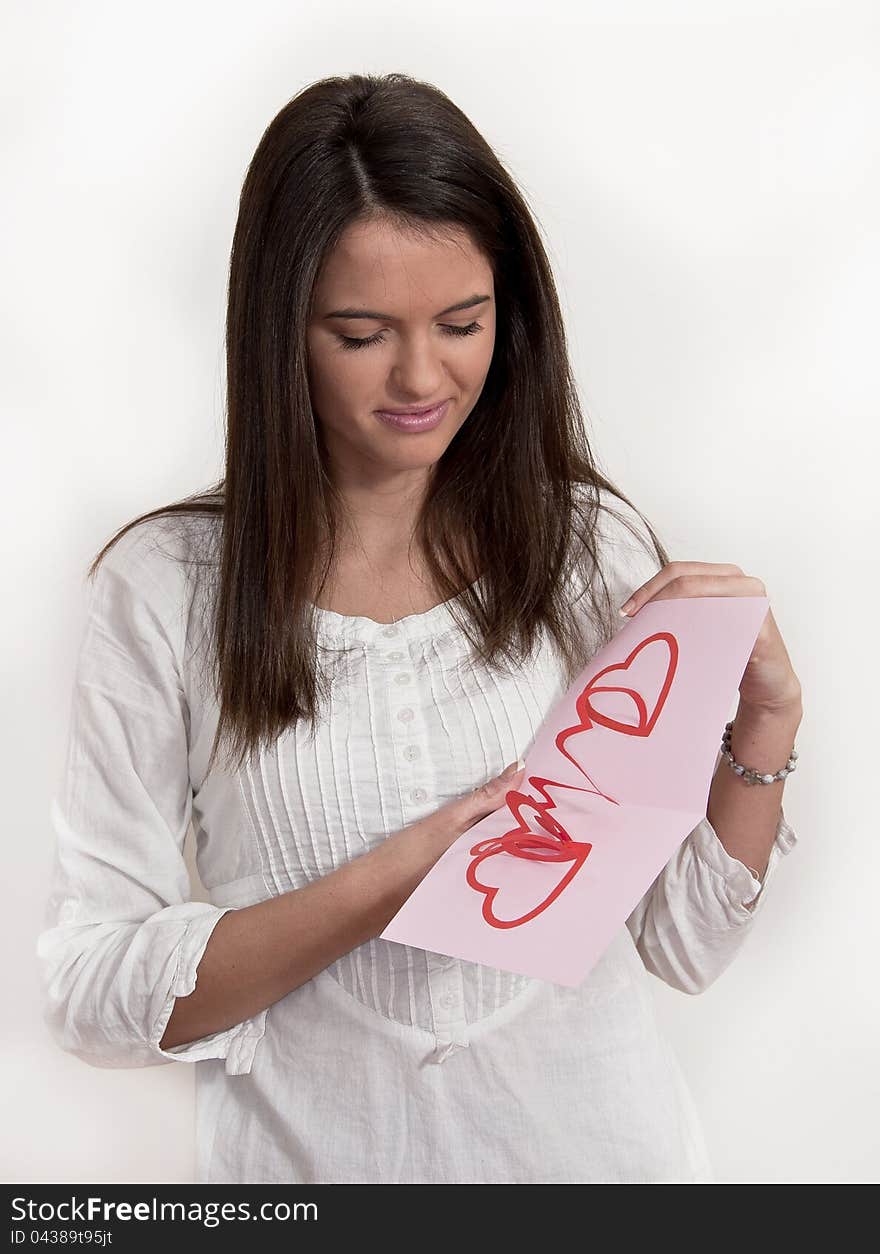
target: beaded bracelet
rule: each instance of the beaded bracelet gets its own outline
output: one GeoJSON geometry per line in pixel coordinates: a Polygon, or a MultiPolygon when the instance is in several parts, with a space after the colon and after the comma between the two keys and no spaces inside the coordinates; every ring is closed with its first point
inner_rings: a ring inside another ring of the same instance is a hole
{"type": "MultiPolygon", "coordinates": [[[[779,780],[783,780],[796,769],[796,761],[798,754],[794,746],[785,767],[773,774],[758,772],[752,768],[748,768],[736,762],[731,750],[731,736],[733,723],[729,721],[726,725],[722,740],[721,752],[730,765],[732,770],[749,784],[761,783],[768,784],[779,780]]],[[[763,878],[751,867],[747,867],[754,878],[763,884],[763,878]]]]}
{"type": "Polygon", "coordinates": [[[725,726],[722,742],[721,752],[728,761],[732,770],[750,784],[758,783],[769,784],[779,780],[783,780],[796,769],[797,750],[793,748],[791,754],[785,767],[773,774],[762,773],[737,763],[731,751],[731,735],[733,723],[729,721],[725,726]]]}

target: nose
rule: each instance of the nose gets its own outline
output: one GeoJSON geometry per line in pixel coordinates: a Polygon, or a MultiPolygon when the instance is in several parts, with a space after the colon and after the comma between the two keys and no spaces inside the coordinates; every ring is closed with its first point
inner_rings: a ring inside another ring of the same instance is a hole
{"type": "Polygon", "coordinates": [[[441,346],[431,342],[429,336],[418,336],[407,342],[401,338],[393,363],[390,368],[388,394],[399,398],[398,403],[418,405],[429,404],[445,396],[444,381],[447,377],[441,346]]]}

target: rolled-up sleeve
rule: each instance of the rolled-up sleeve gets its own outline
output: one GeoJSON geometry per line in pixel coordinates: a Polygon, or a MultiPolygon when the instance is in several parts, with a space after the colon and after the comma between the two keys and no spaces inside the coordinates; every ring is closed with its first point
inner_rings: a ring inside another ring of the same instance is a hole
{"type": "Polygon", "coordinates": [[[706,990],[730,964],[741,949],[767,895],[768,886],[781,859],[794,847],[797,838],[781,807],[770,858],[762,881],[758,880],[746,866],[727,852],[707,817],[692,830],[626,921],[646,970],[678,990],[693,995],[706,990]]]}
{"type": "Polygon", "coordinates": [[[36,949],[42,980],[44,1021],[59,1047],[96,1067],[126,1068],[205,1059],[225,1059],[227,1072],[248,1071],[256,1044],[265,1030],[266,1011],[227,1029],[168,1050],[159,1047],[176,998],[188,996],[196,986],[198,966],[215,926],[230,908],[193,900],[183,848],[193,805],[188,763],[189,715],[182,675],[184,612],[157,576],[154,558],[147,556],[149,541],[141,525],[121,538],[100,564],[87,593],[87,615],[76,664],[64,769],[48,813],[54,838],[50,891],[36,949]]]}

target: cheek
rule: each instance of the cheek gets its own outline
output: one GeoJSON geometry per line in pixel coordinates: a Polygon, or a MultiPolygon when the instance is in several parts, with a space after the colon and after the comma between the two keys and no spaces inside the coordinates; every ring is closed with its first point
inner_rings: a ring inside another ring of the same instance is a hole
{"type": "Polygon", "coordinates": [[[481,382],[483,382],[489,370],[494,352],[494,337],[487,336],[481,337],[481,343],[475,347],[471,363],[473,375],[481,382]]]}
{"type": "Polygon", "coordinates": [[[310,381],[315,393],[330,398],[353,398],[375,387],[379,372],[375,364],[366,359],[370,350],[354,350],[349,352],[341,351],[326,351],[322,354],[316,354],[310,367],[310,381]]]}

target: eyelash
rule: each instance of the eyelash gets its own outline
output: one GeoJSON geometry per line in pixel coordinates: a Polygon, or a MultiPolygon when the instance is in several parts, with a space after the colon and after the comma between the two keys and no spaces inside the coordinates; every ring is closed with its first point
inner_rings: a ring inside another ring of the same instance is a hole
{"type": "MultiPolygon", "coordinates": [[[[337,336],[344,350],[356,350],[370,345],[384,342],[383,333],[379,332],[372,336],[361,339],[348,337],[341,335],[337,336]]],[[[447,326],[443,328],[447,334],[459,337],[471,335],[483,329],[482,324],[475,321],[463,327],[447,326]]]]}

